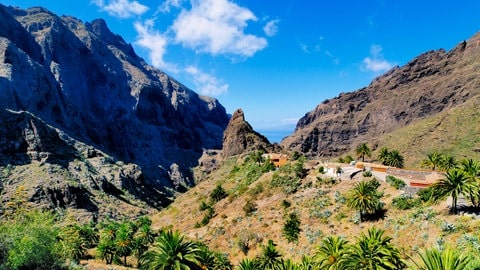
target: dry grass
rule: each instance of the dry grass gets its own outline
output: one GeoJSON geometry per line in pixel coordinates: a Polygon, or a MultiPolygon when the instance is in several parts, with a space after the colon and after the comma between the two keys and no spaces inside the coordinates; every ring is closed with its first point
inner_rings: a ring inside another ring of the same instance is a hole
{"type": "Polygon", "coordinates": [[[302,255],[313,255],[316,247],[323,237],[330,235],[342,235],[352,242],[362,232],[373,226],[385,230],[386,234],[394,238],[393,242],[408,255],[412,255],[419,249],[434,246],[440,238],[455,245],[457,238],[463,233],[462,229],[451,233],[442,233],[441,226],[444,221],[453,224],[464,224],[465,230],[472,231],[480,225],[479,221],[459,221],[460,217],[447,214],[446,203],[406,211],[394,209],[391,204],[391,200],[402,193],[383,182],[379,189],[384,192],[383,200],[388,210],[384,219],[354,224],[355,212],[344,203],[337,201],[338,195],[345,196],[355,183],[364,180],[363,176],[358,176],[351,180],[346,180],[334,185],[323,185],[317,179],[319,167],[312,168],[308,176],[302,181],[302,185],[296,193],[288,195],[278,189],[270,189],[271,172],[264,175],[249,186],[247,191],[239,195],[232,195],[215,204],[215,215],[206,226],[196,228],[195,224],[201,221],[204,215],[199,209],[200,202],[206,199],[217,183],[221,182],[227,193],[235,189],[235,183],[226,181],[229,172],[236,163],[229,161],[227,165],[216,171],[185,194],[181,194],[171,206],[152,217],[155,228],[169,227],[182,232],[192,239],[204,242],[212,249],[228,253],[230,260],[235,264],[243,258],[257,256],[261,246],[271,239],[277,243],[279,251],[287,258],[300,259],[302,255]],[[282,235],[282,229],[286,215],[293,211],[299,214],[302,232],[298,243],[288,243],[282,235]],[[257,205],[257,211],[248,216],[242,208],[249,199],[257,205]],[[263,191],[259,193],[252,193],[252,189],[258,189],[258,185],[263,185],[263,191]],[[292,204],[288,209],[281,205],[284,199],[292,204]],[[248,253],[241,252],[246,243],[248,243],[248,253]]]}

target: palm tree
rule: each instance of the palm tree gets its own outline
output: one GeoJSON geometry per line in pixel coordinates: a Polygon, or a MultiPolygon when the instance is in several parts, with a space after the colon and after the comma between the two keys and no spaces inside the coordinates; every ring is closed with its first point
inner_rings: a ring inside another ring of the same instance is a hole
{"type": "Polygon", "coordinates": [[[471,180],[472,184],[472,188],[469,192],[469,196],[472,204],[474,206],[478,206],[478,200],[480,196],[479,192],[480,188],[479,177],[480,179],[480,163],[471,159],[462,160],[460,169],[467,175],[467,177],[471,180]]]}
{"type": "Polygon", "coordinates": [[[422,167],[431,168],[435,171],[437,168],[442,162],[442,154],[439,153],[435,151],[427,155],[427,159],[423,160],[422,163],[422,167]]]}
{"type": "Polygon", "coordinates": [[[139,258],[140,269],[180,270],[187,270],[201,269],[200,254],[201,250],[198,243],[186,240],[178,231],[173,232],[171,230],[167,231],[162,231],[153,244],[153,248],[147,251],[139,258]]]}
{"type": "Polygon", "coordinates": [[[236,270],[254,270],[258,269],[256,260],[252,260],[247,258],[239,262],[239,264],[236,268],[236,270]]]}
{"type": "Polygon", "coordinates": [[[452,196],[452,200],[451,211],[456,214],[457,200],[458,202],[458,196],[462,194],[469,194],[473,187],[472,182],[462,170],[454,169],[445,173],[445,177],[432,185],[432,199],[437,202],[444,199],[448,196],[452,196]]]}
{"type": "Polygon", "coordinates": [[[275,270],[280,269],[282,261],[282,255],[278,252],[276,248],[276,244],[272,240],[268,240],[268,244],[262,247],[262,252],[261,256],[256,259],[258,268],[256,269],[264,269],[275,270]]]}
{"type": "Polygon", "coordinates": [[[341,262],[341,258],[345,253],[348,242],[342,238],[335,236],[329,236],[324,238],[316,251],[315,258],[318,262],[321,269],[325,269],[332,270],[343,269],[341,262]]]}
{"type": "Polygon", "coordinates": [[[436,270],[440,269],[451,270],[462,270],[470,263],[471,259],[455,251],[454,249],[448,248],[441,250],[435,248],[430,250],[426,250],[422,253],[419,254],[421,259],[421,263],[419,264],[413,260],[416,267],[420,270],[436,270]]]}
{"type": "Polygon", "coordinates": [[[365,214],[370,213],[375,213],[381,209],[381,204],[380,199],[383,195],[377,191],[377,186],[371,181],[363,181],[356,184],[352,190],[350,190],[350,193],[347,199],[347,205],[348,205],[358,211],[359,211],[360,219],[362,221],[365,214]]]}
{"type": "Polygon", "coordinates": [[[372,270],[379,269],[402,269],[406,267],[405,262],[401,259],[401,255],[397,248],[389,242],[393,239],[387,236],[383,236],[384,231],[374,227],[368,230],[368,234],[362,233],[355,244],[350,246],[342,258],[342,263],[344,263],[344,269],[372,270]]]}
{"type": "Polygon", "coordinates": [[[153,231],[150,224],[148,223],[141,223],[134,235],[134,253],[137,257],[137,258],[141,256],[144,252],[148,250],[148,246],[154,242],[156,235],[153,231]]]}
{"type": "Polygon", "coordinates": [[[125,222],[121,224],[120,224],[117,230],[116,235],[114,242],[115,248],[116,250],[115,255],[123,257],[124,261],[124,265],[126,265],[127,256],[129,256],[132,252],[134,248],[134,238],[133,240],[134,231],[131,223],[129,222],[125,222]]]}
{"type": "Polygon", "coordinates": [[[387,165],[385,164],[387,159],[389,155],[389,152],[387,148],[386,147],[382,147],[380,150],[380,152],[378,156],[378,158],[382,163],[383,165],[387,165]]]}
{"type": "Polygon", "coordinates": [[[361,157],[363,163],[365,160],[365,156],[371,157],[371,150],[367,144],[365,143],[363,143],[356,147],[356,153],[357,157],[361,157]]]}
{"type": "Polygon", "coordinates": [[[211,250],[204,244],[200,243],[199,245],[200,249],[200,261],[202,265],[202,269],[217,270],[224,270],[231,269],[231,264],[226,255],[222,253],[215,252],[211,250]]]}
{"type": "Polygon", "coordinates": [[[318,269],[319,267],[315,260],[311,257],[304,255],[303,255],[301,259],[301,261],[298,266],[300,270],[311,270],[318,269]]]}
{"type": "Polygon", "coordinates": [[[116,247],[115,242],[118,226],[119,228],[119,223],[115,222],[108,222],[108,221],[103,224],[100,224],[101,228],[99,241],[97,247],[97,253],[100,258],[105,260],[107,265],[112,263],[116,253],[116,247]]]}
{"type": "Polygon", "coordinates": [[[443,155],[440,163],[439,166],[442,170],[447,171],[453,169],[457,167],[457,163],[456,158],[450,155],[443,155]]]}
{"type": "Polygon", "coordinates": [[[384,163],[385,165],[394,167],[399,168],[403,168],[404,166],[404,158],[400,153],[398,150],[391,150],[393,151],[389,152],[384,163]]]}

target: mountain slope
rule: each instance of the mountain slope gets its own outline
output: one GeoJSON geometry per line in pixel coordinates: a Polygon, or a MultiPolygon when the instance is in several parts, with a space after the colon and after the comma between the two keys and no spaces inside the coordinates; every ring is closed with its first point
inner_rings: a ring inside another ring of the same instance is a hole
{"type": "MultiPolygon", "coordinates": [[[[216,99],[199,95],[164,73],[150,66],[134,52],[133,48],[119,36],[112,33],[102,19],[84,23],[76,18],[65,16],[60,17],[40,7],[24,10],[0,5],[0,19],[2,23],[0,30],[0,111],[25,112],[70,138],[65,144],[81,143],[103,153],[115,162],[137,164],[143,176],[146,190],[157,191],[155,200],[160,203],[165,197],[165,189],[182,189],[193,184],[193,176],[190,169],[196,165],[204,149],[221,149],[223,134],[229,119],[224,108],[216,99]]],[[[29,160],[15,161],[11,157],[0,159],[0,167],[20,163],[39,162],[26,154],[29,160]]],[[[16,137],[7,132],[10,137],[6,144],[25,140],[20,132],[16,137]]],[[[71,150],[77,155],[74,159],[85,158],[81,150],[70,144],[71,150]]],[[[1,118],[0,122],[5,123],[8,118],[1,118]]],[[[153,199],[140,197],[141,201],[153,199]]]]}
{"type": "MultiPolygon", "coordinates": [[[[402,67],[396,67],[372,81],[370,85],[354,92],[341,94],[335,98],[324,101],[313,110],[300,119],[293,134],[282,141],[281,145],[291,150],[299,151],[312,156],[338,156],[353,150],[356,146],[364,142],[369,142],[375,148],[381,144],[380,137],[412,124],[417,121],[460,106],[469,100],[477,99],[480,94],[480,79],[478,75],[480,71],[480,33],[470,39],[459,44],[449,52],[441,50],[427,52],[417,57],[402,67]]],[[[416,138],[410,137],[412,143],[416,138]]],[[[454,128],[451,132],[459,132],[454,128]]],[[[445,144],[451,143],[445,140],[445,144]]]]}

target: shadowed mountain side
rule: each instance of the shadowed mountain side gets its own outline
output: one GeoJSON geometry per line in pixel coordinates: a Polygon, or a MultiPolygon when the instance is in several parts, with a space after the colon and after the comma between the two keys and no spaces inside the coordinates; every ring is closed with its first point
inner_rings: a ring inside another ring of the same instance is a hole
{"type": "Polygon", "coordinates": [[[58,16],[40,7],[24,10],[0,5],[0,18],[4,26],[0,31],[0,107],[16,111],[28,111],[74,138],[101,150],[117,160],[138,164],[144,173],[146,183],[156,188],[166,187],[179,188],[192,185],[193,181],[190,168],[196,166],[203,149],[221,148],[223,132],[229,119],[224,108],[216,99],[198,95],[161,71],[150,66],[134,52],[133,48],[119,36],[112,33],[104,21],[100,19],[85,23],[73,17],[58,16]]]}

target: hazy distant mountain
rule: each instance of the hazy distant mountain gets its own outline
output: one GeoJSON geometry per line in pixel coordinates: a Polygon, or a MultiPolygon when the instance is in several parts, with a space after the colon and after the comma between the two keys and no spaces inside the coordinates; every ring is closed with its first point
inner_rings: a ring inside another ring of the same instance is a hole
{"type": "MultiPolygon", "coordinates": [[[[417,148],[417,152],[435,149],[439,150],[449,148],[451,144],[460,147],[457,139],[476,130],[479,123],[466,126],[462,125],[463,131],[454,126],[442,126],[442,120],[452,116],[445,112],[462,111],[463,106],[470,108],[475,105],[478,112],[470,116],[479,119],[478,102],[480,98],[480,32],[470,39],[462,42],[448,52],[442,49],[424,53],[403,66],[394,68],[385,74],[373,80],[369,86],[350,93],[342,93],[337,97],[323,102],[299,120],[294,133],[282,141],[281,145],[289,149],[299,151],[310,156],[334,157],[353,151],[357,145],[366,142],[376,148],[385,145],[415,154],[410,148],[417,148]],[[420,130],[416,130],[412,127],[435,116],[436,121],[431,121],[420,130]],[[394,133],[405,127],[411,127],[408,132],[403,132],[401,139],[394,133]]],[[[472,139],[471,144],[460,146],[465,147],[464,155],[477,153],[480,148],[480,142],[472,139]]]]}
{"type": "MultiPolygon", "coordinates": [[[[155,193],[164,187],[175,188],[191,185],[193,180],[190,168],[195,166],[204,148],[222,148],[223,132],[228,124],[229,118],[224,108],[216,99],[199,95],[159,70],[152,67],[136,55],[132,47],[119,36],[112,33],[104,21],[100,19],[85,23],[73,17],[58,16],[40,7],[24,10],[0,5],[0,103],[0,121],[4,135],[0,139],[0,166],[29,164],[37,162],[49,162],[56,150],[50,147],[44,147],[53,136],[63,150],[68,149],[68,159],[61,165],[67,169],[70,161],[78,160],[86,164],[98,155],[88,156],[87,151],[100,153],[114,165],[119,162],[137,164],[136,170],[141,172],[143,189],[155,193]],[[29,140],[43,140],[43,146],[29,148],[29,140]],[[7,129],[7,120],[20,115],[34,120],[10,121],[7,129]],[[54,135],[45,137],[36,131],[41,127],[54,135]],[[26,134],[26,130],[31,130],[32,134],[26,134]]],[[[100,177],[101,173],[93,168],[91,173],[100,177]]],[[[145,194],[131,191],[138,198],[145,194]]],[[[159,197],[153,199],[149,197],[151,201],[162,201],[159,197]]],[[[105,180],[116,178],[106,175],[105,180]]],[[[121,189],[121,184],[111,183],[121,189]]]]}

